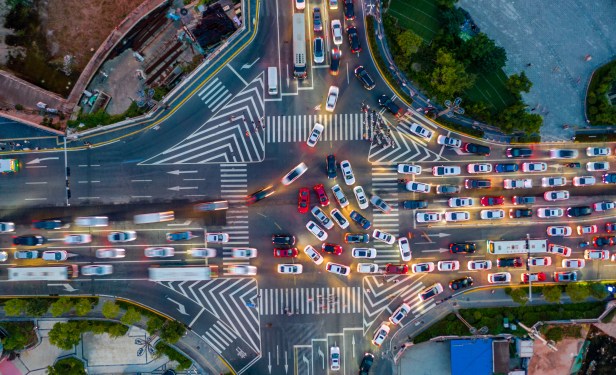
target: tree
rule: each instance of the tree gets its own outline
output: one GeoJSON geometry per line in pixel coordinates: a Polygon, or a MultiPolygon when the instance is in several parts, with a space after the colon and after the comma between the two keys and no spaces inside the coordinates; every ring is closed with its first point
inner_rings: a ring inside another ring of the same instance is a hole
{"type": "Polygon", "coordinates": [[[403,57],[410,60],[413,54],[417,53],[418,49],[422,45],[423,41],[421,37],[410,30],[406,30],[396,36],[396,41],[400,49],[401,53],[403,57]]]}
{"type": "Polygon", "coordinates": [[[48,366],[47,371],[47,375],[83,375],[87,374],[84,367],[84,363],[78,359],[73,357],[68,357],[70,358],[65,358],[58,361],[52,366],[48,366]]]}
{"type": "Polygon", "coordinates": [[[560,302],[560,300],[562,292],[559,286],[555,285],[553,286],[547,286],[543,287],[543,295],[546,301],[552,303],[556,303],[560,302]]]}
{"type": "Polygon", "coordinates": [[[27,316],[39,317],[45,314],[48,310],[51,302],[47,299],[41,298],[32,298],[27,300],[25,311],[27,316]]]}
{"type": "Polygon", "coordinates": [[[79,323],[70,321],[66,323],[57,322],[52,328],[49,332],[49,337],[50,343],[61,349],[66,350],[71,350],[76,345],[80,342],[81,338],[82,330],[79,323]]]}
{"type": "Polygon", "coordinates": [[[505,108],[497,117],[496,121],[501,130],[507,133],[511,133],[515,131],[520,131],[529,134],[538,133],[543,120],[539,115],[526,113],[525,107],[526,108],[525,104],[518,100],[517,102],[505,108]]]}
{"type": "Polygon", "coordinates": [[[431,83],[432,89],[440,101],[451,99],[459,93],[472,86],[475,80],[475,76],[467,73],[463,64],[455,60],[453,55],[442,49],[437,52],[436,67],[433,71],[431,77],[431,83]]]}
{"type": "Polygon", "coordinates": [[[580,283],[569,283],[566,288],[566,294],[570,297],[571,301],[575,303],[578,302],[582,302],[586,300],[590,295],[590,291],[587,285],[580,283]]]}
{"type": "Polygon", "coordinates": [[[563,338],[564,333],[562,328],[560,327],[550,327],[545,334],[545,338],[552,341],[557,342],[561,341],[563,338]]]}
{"type": "Polygon", "coordinates": [[[106,301],[103,305],[102,309],[102,313],[106,318],[111,319],[116,318],[118,315],[120,311],[120,306],[113,301],[106,301]]]}
{"type": "Polygon", "coordinates": [[[92,309],[92,302],[87,298],[80,298],[75,305],[75,311],[78,316],[84,316],[88,314],[92,309]]]}
{"type": "Polygon", "coordinates": [[[515,302],[523,306],[524,305],[528,302],[528,294],[526,289],[524,288],[516,288],[511,291],[510,296],[514,302],[515,302]]]}
{"type": "Polygon", "coordinates": [[[34,325],[32,322],[4,322],[2,326],[6,331],[7,335],[2,340],[3,348],[8,351],[16,351],[23,350],[30,342],[30,340],[36,337],[33,333],[34,325]]]}
{"type": "Polygon", "coordinates": [[[609,294],[605,287],[606,286],[601,283],[597,282],[591,282],[589,286],[589,292],[591,296],[597,299],[602,300],[606,298],[609,294]]]}
{"type": "Polygon", "coordinates": [[[116,323],[108,327],[107,332],[111,337],[120,337],[125,335],[128,331],[128,327],[123,325],[119,323],[116,323]]]}
{"type": "Polygon", "coordinates": [[[485,73],[495,71],[502,68],[505,64],[507,60],[505,49],[498,46],[484,33],[480,33],[469,40],[463,43],[457,56],[469,67],[474,70],[485,73]]]}
{"type": "Polygon", "coordinates": [[[55,317],[57,317],[63,314],[67,313],[73,308],[74,304],[73,299],[68,297],[60,297],[60,298],[55,301],[55,302],[51,304],[50,310],[51,314],[55,317]]]}
{"type": "Polygon", "coordinates": [[[167,343],[172,344],[176,343],[186,332],[184,325],[177,321],[173,320],[166,322],[161,329],[160,334],[161,339],[165,340],[167,343]]]}
{"type": "Polygon", "coordinates": [[[123,323],[130,326],[137,322],[141,320],[141,316],[140,312],[135,309],[135,308],[131,306],[127,310],[120,320],[123,323]]]}
{"type": "Polygon", "coordinates": [[[154,334],[154,333],[162,328],[165,322],[163,319],[158,316],[154,315],[149,318],[146,324],[146,331],[150,334],[154,334]]]}
{"type": "Polygon", "coordinates": [[[466,18],[466,15],[462,9],[451,6],[446,10],[441,13],[441,23],[446,34],[457,36],[461,30],[461,26],[464,22],[466,18]]]}
{"type": "Polygon", "coordinates": [[[17,316],[22,315],[26,308],[26,300],[20,299],[8,299],[4,305],[4,311],[7,316],[17,316]]]}
{"type": "Polygon", "coordinates": [[[532,87],[532,82],[529,80],[524,71],[519,74],[514,74],[509,76],[505,84],[507,89],[513,94],[520,99],[520,92],[529,92],[532,87]]]}

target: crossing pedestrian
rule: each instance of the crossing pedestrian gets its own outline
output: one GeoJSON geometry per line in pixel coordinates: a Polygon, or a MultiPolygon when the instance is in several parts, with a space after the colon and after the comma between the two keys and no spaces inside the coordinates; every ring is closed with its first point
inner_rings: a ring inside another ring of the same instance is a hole
{"type": "Polygon", "coordinates": [[[247,130],[245,133],[246,138],[247,137],[250,137],[250,132],[247,130]]]}

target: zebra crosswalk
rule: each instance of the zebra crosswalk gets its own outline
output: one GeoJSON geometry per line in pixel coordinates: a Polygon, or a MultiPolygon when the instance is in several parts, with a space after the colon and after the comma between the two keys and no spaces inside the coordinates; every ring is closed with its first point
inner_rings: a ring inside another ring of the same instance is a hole
{"type": "MultiPolygon", "coordinates": [[[[372,166],[372,191],[388,203],[392,208],[391,213],[387,214],[373,207],[373,228],[389,233],[398,238],[399,228],[399,221],[397,172],[395,166],[372,166]]],[[[374,246],[377,251],[377,257],[374,261],[379,264],[396,263],[400,263],[400,254],[397,243],[390,245],[380,242],[374,242],[374,246]]]]}
{"type": "Polygon", "coordinates": [[[197,94],[199,98],[212,112],[216,112],[220,108],[226,103],[227,103],[232,96],[230,92],[217,77],[211,81],[206,84],[197,94]]]}
{"type": "Polygon", "coordinates": [[[362,140],[368,129],[365,120],[365,114],[361,113],[346,114],[329,114],[307,115],[271,116],[267,117],[266,122],[266,143],[273,143],[298,142],[305,142],[310,134],[315,123],[319,123],[323,125],[325,129],[319,141],[341,141],[362,140]]]}
{"type": "Polygon", "coordinates": [[[231,343],[238,339],[238,336],[227,326],[222,322],[218,320],[203,334],[201,336],[217,353],[221,353],[228,348],[231,343]]]}
{"type": "Polygon", "coordinates": [[[362,312],[362,287],[324,287],[322,288],[282,288],[260,289],[259,310],[260,315],[308,314],[357,314],[362,312]]]}
{"type": "Polygon", "coordinates": [[[249,264],[249,260],[245,259],[239,259],[231,257],[231,249],[237,247],[249,247],[249,231],[248,208],[242,204],[247,194],[247,164],[220,164],[221,186],[221,198],[229,201],[230,207],[226,213],[226,218],[227,222],[221,231],[228,233],[230,238],[229,242],[223,245],[223,268],[240,264],[249,264]]]}

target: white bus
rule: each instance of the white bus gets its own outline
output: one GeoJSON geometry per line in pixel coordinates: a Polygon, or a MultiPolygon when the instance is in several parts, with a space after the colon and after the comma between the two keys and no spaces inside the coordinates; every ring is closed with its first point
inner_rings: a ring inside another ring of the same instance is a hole
{"type": "Polygon", "coordinates": [[[305,22],[305,17],[303,13],[295,13],[293,17],[293,43],[294,65],[294,77],[300,79],[305,79],[307,76],[306,45],[305,22]]]}
{"type": "Polygon", "coordinates": [[[65,266],[37,267],[12,267],[8,268],[8,279],[12,281],[62,281],[67,280],[70,278],[76,278],[78,275],[78,269],[77,265],[67,265],[65,266]]]}
{"type": "Polygon", "coordinates": [[[530,252],[531,253],[543,253],[547,252],[547,240],[543,239],[542,240],[532,239],[528,241],[529,249],[526,248],[527,242],[526,240],[505,241],[487,241],[487,249],[490,254],[521,254],[530,252]]]}
{"type": "Polygon", "coordinates": [[[149,268],[149,281],[190,281],[209,280],[213,277],[217,276],[217,266],[189,266],[167,267],[162,267],[154,266],[149,268]]]}

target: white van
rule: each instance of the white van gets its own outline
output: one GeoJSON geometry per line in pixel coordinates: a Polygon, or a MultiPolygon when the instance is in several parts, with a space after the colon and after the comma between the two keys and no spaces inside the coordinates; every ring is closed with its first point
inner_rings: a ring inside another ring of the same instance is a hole
{"type": "Polygon", "coordinates": [[[134,224],[144,224],[161,222],[166,221],[170,221],[174,220],[174,211],[168,211],[164,212],[134,215],[134,224]]]}
{"type": "Polygon", "coordinates": [[[278,93],[277,85],[278,81],[277,67],[268,67],[268,93],[271,95],[277,95],[278,93]]]}

